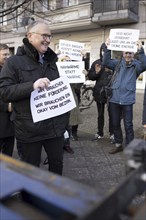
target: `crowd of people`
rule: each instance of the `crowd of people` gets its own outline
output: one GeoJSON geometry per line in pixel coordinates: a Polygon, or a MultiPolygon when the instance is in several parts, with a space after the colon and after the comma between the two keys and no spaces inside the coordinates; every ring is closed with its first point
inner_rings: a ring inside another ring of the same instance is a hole
{"type": "MultiPolygon", "coordinates": [[[[40,166],[42,149],[44,147],[47,157],[48,170],[57,174],[62,175],[63,167],[63,155],[65,150],[69,153],[74,153],[74,151],[70,146],[70,139],[78,142],[78,127],[80,123],[83,123],[79,109],[80,95],[80,89],[81,85],[77,84],[72,84],[71,86],[77,107],[69,112],[62,114],[58,116],[34,123],[33,122],[30,107],[30,94],[36,89],[42,89],[47,88],[51,81],[59,78],[59,74],[57,66],[58,56],[49,46],[52,37],[51,32],[47,24],[41,21],[34,21],[28,27],[26,36],[23,40],[23,45],[19,47],[16,54],[9,57],[9,47],[4,44],[0,44],[0,125],[0,152],[12,157],[15,139],[19,155],[23,161],[38,167],[40,166]]],[[[113,144],[113,148],[108,153],[113,154],[120,152],[134,139],[133,118],[133,106],[135,102],[136,88],[136,81],[139,75],[146,70],[146,56],[141,41],[137,41],[137,55],[138,59],[134,59],[134,52],[124,51],[121,59],[111,59],[111,50],[107,49],[111,39],[107,39],[106,42],[101,44],[99,54],[99,58],[93,62],[89,69],[89,63],[85,62],[87,77],[96,82],[93,90],[93,94],[97,109],[97,131],[92,141],[98,141],[104,138],[104,122],[105,106],[107,106],[109,121],[109,138],[113,144]],[[125,133],[125,139],[124,141],[121,125],[121,119],[124,123],[125,133]],[[110,98],[107,96],[106,89],[110,84],[111,94],[110,98]]],[[[145,136],[146,136],[146,87],[145,89],[143,108],[142,123],[145,136]]],[[[85,52],[82,59],[86,61],[85,52]]]]}

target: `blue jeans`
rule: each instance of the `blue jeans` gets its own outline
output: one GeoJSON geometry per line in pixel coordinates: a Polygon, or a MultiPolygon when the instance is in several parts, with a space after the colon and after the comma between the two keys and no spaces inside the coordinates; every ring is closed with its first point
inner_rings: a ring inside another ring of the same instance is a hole
{"type": "Polygon", "coordinates": [[[122,145],[123,140],[123,136],[121,126],[121,119],[123,119],[124,123],[125,133],[126,137],[125,138],[125,145],[127,145],[134,139],[133,122],[133,105],[122,105],[114,103],[109,103],[109,106],[111,114],[113,126],[114,135],[115,139],[115,143],[121,143],[122,145]]]}

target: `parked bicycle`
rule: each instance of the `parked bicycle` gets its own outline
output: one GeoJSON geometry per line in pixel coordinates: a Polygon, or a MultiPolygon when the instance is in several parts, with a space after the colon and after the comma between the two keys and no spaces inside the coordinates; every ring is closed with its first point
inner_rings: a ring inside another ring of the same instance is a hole
{"type": "Polygon", "coordinates": [[[90,107],[94,100],[93,93],[94,82],[89,80],[86,80],[84,84],[83,84],[81,88],[81,92],[80,96],[81,94],[81,99],[80,108],[81,110],[86,108],[90,107]]]}

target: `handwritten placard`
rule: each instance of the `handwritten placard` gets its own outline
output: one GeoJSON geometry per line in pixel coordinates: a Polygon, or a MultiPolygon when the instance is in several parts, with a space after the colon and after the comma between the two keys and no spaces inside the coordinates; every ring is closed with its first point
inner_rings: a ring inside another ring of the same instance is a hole
{"type": "Polygon", "coordinates": [[[137,52],[137,47],[136,43],[139,38],[139,30],[131,29],[112,29],[111,28],[109,37],[110,41],[110,46],[109,44],[108,49],[118,51],[124,51],[133,52],[137,52]]]}
{"type": "Polygon", "coordinates": [[[57,65],[60,76],[66,76],[68,79],[70,84],[71,83],[84,83],[85,81],[85,74],[83,72],[84,68],[84,64],[83,60],[82,62],[70,61],[72,62],[58,62],[56,63],[57,65]]]}
{"type": "Polygon", "coordinates": [[[59,51],[60,51],[62,55],[67,55],[69,56],[71,60],[78,61],[82,61],[82,56],[81,52],[84,48],[84,43],[74,42],[75,41],[60,40],[59,43],[59,51]]]}
{"type": "Polygon", "coordinates": [[[64,76],[52,81],[48,87],[44,89],[38,89],[34,90],[31,94],[30,102],[32,118],[34,123],[40,121],[54,117],[65,113],[71,110],[76,107],[75,101],[72,92],[68,79],[64,76]]]}

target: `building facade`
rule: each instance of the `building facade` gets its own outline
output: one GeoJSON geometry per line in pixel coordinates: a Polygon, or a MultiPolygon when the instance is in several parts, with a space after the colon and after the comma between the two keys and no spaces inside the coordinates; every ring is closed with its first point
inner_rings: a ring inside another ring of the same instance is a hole
{"type": "MultiPolygon", "coordinates": [[[[58,44],[60,39],[75,41],[84,43],[86,50],[90,55],[90,64],[99,57],[99,50],[101,43],[103,43],[109,35],[110,29],[117,28],[140,29],[140,37],[146,52],[146,0],[40,0],[32,0],[28,1],[22,0],[17,0],[13,1],[3,0],[0,4],[0,18],[1,42],[9,45],[12,50],[16,51],[18,46],[22,45],[22,40],[25,35],[27,26],[32,20],[45,20],[51,28],[53,36],[51,47],[55,52],[58,48],[58,44]]],[[[144,73],[137,81],[137,88],[143,90],[145,86],[146,78],[144,73]]]]}

